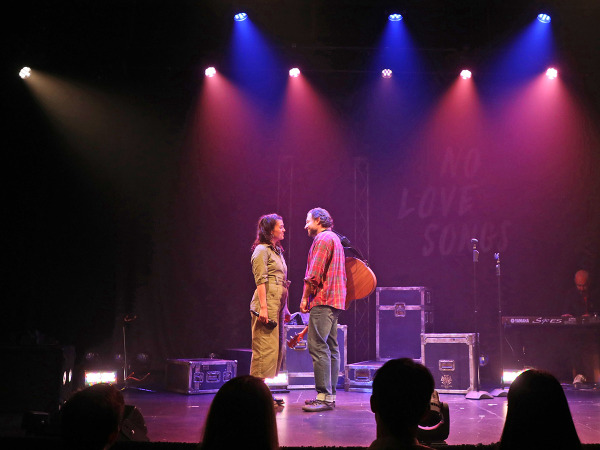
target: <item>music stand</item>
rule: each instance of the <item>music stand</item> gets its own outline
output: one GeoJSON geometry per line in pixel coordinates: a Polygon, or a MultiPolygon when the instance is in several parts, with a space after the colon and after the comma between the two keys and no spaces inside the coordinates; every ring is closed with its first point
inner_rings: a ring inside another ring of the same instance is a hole
{"type": "Polygon", "coordinates": [[[473,291],[474,313],[474,325],[476,336],[476,342],[475,344],[476,348],[475,355],[477,359],[475,366],[476,366],[475,383],[474,389],[466,394],[465,398],[477,400],[482,399],[492,399],[493,397],[486,391],[480,390],[479,370],[480,364],[479,333],[478,309],[477,290],[477,264],[479,260],[479,252],[477,249],[478,240],[474,238],[471,241],[473,252],[473,291]]]}

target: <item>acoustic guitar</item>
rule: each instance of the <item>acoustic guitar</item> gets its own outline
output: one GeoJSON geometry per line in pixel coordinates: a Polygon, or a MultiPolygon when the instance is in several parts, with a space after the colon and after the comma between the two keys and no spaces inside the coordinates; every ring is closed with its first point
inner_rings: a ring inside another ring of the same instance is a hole
{"type": "MultiPolygon", "coordinates": [[[[347,292],[345,306],[347,310],[353,301],[367,297],[374,292],[377,284],[377,280],[373,271],[368,267],[364,261],[353,257],[345,257],[345,267],[347,280],[346,285],[347,292]]],[[[300,340],[304,338],[308,330],[308,325],[301,332],[296,334],[286,342],[289,348],[294,348],[300,340]]]]}

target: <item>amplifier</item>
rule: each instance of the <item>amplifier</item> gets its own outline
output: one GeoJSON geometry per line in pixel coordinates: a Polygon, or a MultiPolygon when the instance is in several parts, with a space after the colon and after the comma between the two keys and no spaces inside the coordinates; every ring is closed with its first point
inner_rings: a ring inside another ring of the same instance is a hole
{"type": "Polygon", "coordinates": [[[0,358],[3,367],[0,371],[0,413],[21,413],[31,411],[42,412],[50,414],[58,413],[63,403],[68,399],[75,388],[76,382],[73,375],[75,363],[75,348],[71,346],[47,345],[36,345],[34,346],[14,346],[0,347],[0,358]]]}
{"type": "Polygon", "coordinates": [[[237,376],[242,376],[250,374],[250,368],[252,356],[252,348],[233,348],[229,349],[226,349],[219,354],[226,360],[233,360],[237,361],[237,376]]]}
{"type": "Polygon", "coordinates": [[[210,359],[206,358],[201,358],[197,359],[168,359],[166,367],[166,388],[170,391],[189,394],[216,393],[223,384],[236,376],[237,372],[237,361],[233,360],[210,359]]]}
{"type": "MultiPolygon", "coordinates": [[[[288,374],[288,389],[310,389],[315,387],[314,378],[314,372],[312,359],[309,353],[306,339],[299,340],[295,348],[289,348],[286,344],[284,349],[285,355],[285,363],[284,368],[288,374]]],[[[344,384],[344,376],[347,358],[347,325],[338,325],[338,340],[340,355],[340,369],[337,386],[341,388],[344,384]]],[[[304,329],[305,325],[292,325],[286,324],[284,327],[286,337],[286,341],[304,329]]]]}

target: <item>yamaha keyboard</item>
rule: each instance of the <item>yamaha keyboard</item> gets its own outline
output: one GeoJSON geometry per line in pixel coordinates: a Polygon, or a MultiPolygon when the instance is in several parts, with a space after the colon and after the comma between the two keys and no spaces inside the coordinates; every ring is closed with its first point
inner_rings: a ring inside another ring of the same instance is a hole
{"type": "Polygon", "coordinates": [[[600,324],[600,317],[594,316],[577,317],[569,316],[502,316],[502,325],[507,326],[532,325],[537,326],[564,326],[591,325],[600,324]]]}

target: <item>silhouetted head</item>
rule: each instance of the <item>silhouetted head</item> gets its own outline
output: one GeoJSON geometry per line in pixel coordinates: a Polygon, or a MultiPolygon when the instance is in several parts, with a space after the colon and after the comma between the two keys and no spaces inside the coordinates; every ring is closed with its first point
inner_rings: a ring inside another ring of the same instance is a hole
{"type": "Polygon", "coordinates": [[[207,416],[201,448],[206,449],[253,449],[270,450],[279,448],[273,399],[270,390],[260,378],[248,375],[234,378],[223,385],[215,395],[207,416]]]}
{"type": "Polygon", "coordinates": [[[89,450],[100,450],[108,447],[116,441],[123,416],[125,406],[122,392],[112,385],[101,383],[82,389],[71,396],[63,406],[61,410],[61,434],[68,449],[89,450]]]}
{"type": "Polygon", "coordinates": [[[378,437],[389,434],[401,439],[415,436],[418,423],[428,410],[434,387],[434,381],[432,375],[426,367],[408,358],[389,360],[377,371],[373,383],[373,392],[371,398],[371,409],[376,415],[378,431],[378,437]]]}
{"type": "Polygon", "coordinates": [[[555,377],[547,372],[536,370],[527,370],[518,376],[511,385],[508,395],[508,406],[506,419],[500,443],[500,449],[542,448],[547,449],[576,449],[581,447],[563,388],[555,377]]]}

